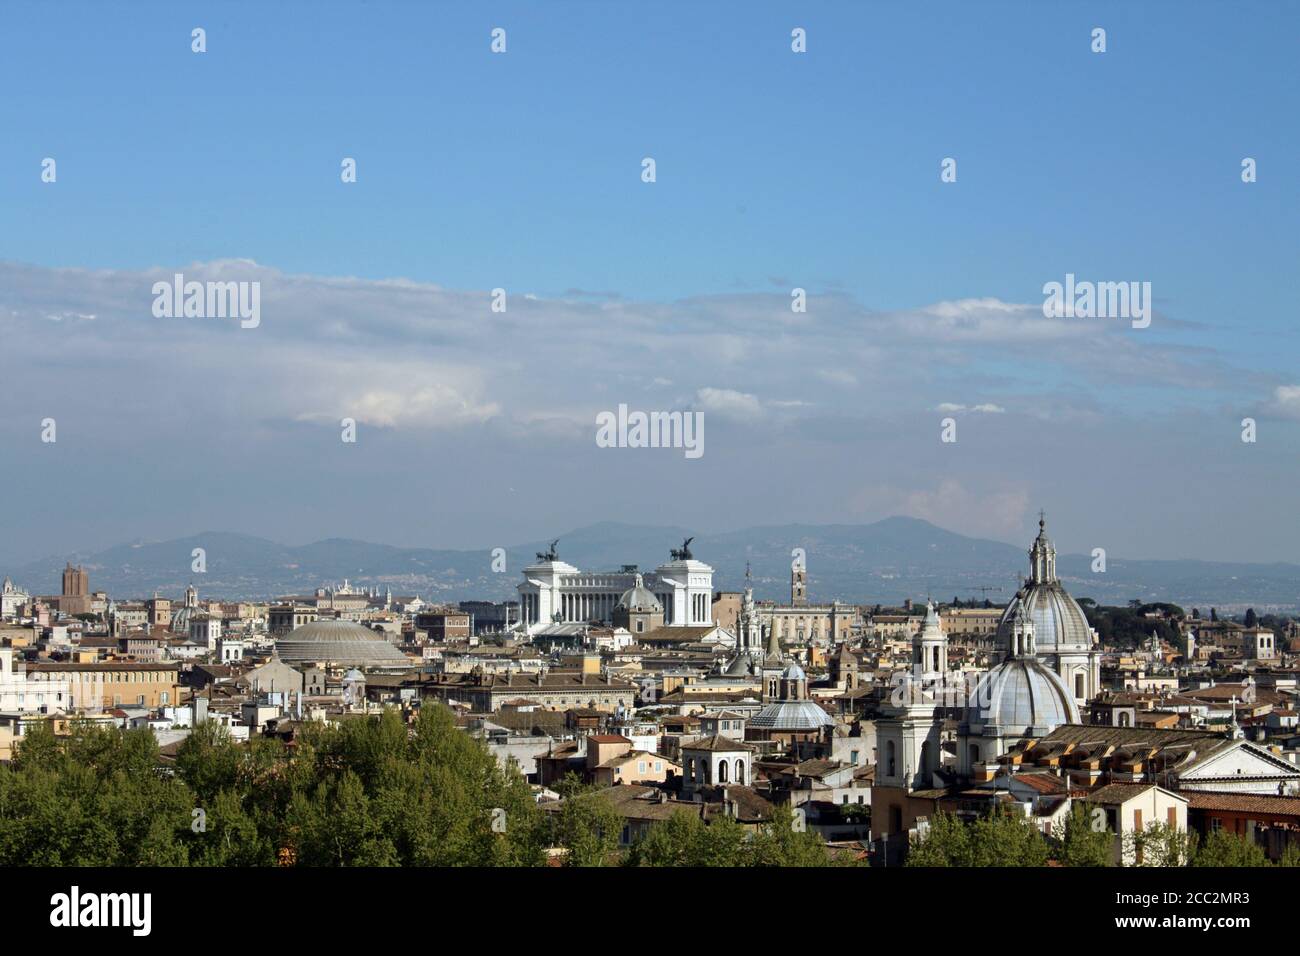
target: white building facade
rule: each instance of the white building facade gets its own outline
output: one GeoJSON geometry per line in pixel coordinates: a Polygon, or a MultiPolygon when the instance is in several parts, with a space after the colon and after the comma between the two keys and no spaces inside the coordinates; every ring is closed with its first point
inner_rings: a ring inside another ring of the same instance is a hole
{"type": "Polygon", "coordinates": [[[0,648],[0,713],[55,713],[69,709],[71,700],[69,682],[65,679],[45,681],[28,681],[24,662],[20,659],[15,660],[13,648],[0,648]]]}
{"type": "MultiPolygon", "coordinates": [[[[517,586],[523,625],[530,634],[552,623],[612,623],[614,610],[623,594],[635,586],[638,572],[634,565],[612,572],[583,571],[558,559],[554,545],[548,552],[538,554],[538,560],[523,570],[524,580],[517,586]]],[[[654,594],[664,609],[664,626],[712,626],[713,567],[692,558],[688,541],[681,549],[673,549],[670,561],[641,576],[644,587],[654,594]]]]}
{"type": "Polygon", "coordinates": [[[5,577],[0,587],[0,617],[8,618],[17,616],[18,612],[30,599],[30,595],[23,589],[13,584],[10,578],[5,577]]]}

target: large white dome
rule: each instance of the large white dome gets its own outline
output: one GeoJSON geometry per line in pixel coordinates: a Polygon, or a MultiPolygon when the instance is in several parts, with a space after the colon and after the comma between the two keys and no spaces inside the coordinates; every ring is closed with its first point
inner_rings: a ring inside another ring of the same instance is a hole
{"type": "Polygon", "coordinates": [[[412,662],[381,634],[355,623],[342,620],[321,620],[304,624],[276,641],[276,651],[280,659],[287,663],[317,663],[341,666],[411,666],[412,662]]]}
{"type": "Polygon", "coordinates": [[[973,733],[1035,737],[1045,735],[1061,725],[1081,722],[1073,696],[1057,674],[1031,657],[1014,657],[1006,660],[988,672],[979,682],[974,698],[967,708],[964,721],[973,733]]]}
{"type": "Polygon", "coordinates": [[[1029,552],[1031,572],[1022,589],[1018,591],[1001,618],[997,633],[997,647],[1005,653],[1010,646],[1011,614],[1019,602],[1034,625],[1036,649],[1040,655],[1090,650],[1093,644],[1093,633],[1082,608],[1064,588],[1057,577],[1055,568],[1056,552],[1045,532],[1045,520],[1039,519],[1040,532],[1029,552]]]}

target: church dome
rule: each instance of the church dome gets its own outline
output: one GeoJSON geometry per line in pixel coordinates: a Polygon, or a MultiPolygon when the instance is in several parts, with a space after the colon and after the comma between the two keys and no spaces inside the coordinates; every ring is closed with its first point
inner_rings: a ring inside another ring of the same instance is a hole
{"type": "Polygon", "coordinates": [[[1064,724],[1081,722],[1074,698],[1058,675],[1031,656],[1009,657],[991,670],[979,681],[972,701],[967,708],[964,722],[973,728],[995,727],[1003,734],[1041,736],[1064,724]]]}
{"type": "Polygon", "coordinates": [[[782,675],[782,679],[788,681],[799,681],[806,680],[806,675],[804,671],[797,662],[792,661],[782,675]]]}
{"type": "Polygon", "coordinates": [[[305,624],[276,641],[276,652],[284,663],[326,663],[341,666],[407,666],[412,662],[379,633],[352,622],[340,620],[320,620],[305,624]]]}
{"type": "Polygon", "coordinates": [[[644,587],[642,575],[638,573],[635,578],[634,586],[623,593],[618,602],[616,608],[632,612],[645,612],[654,613],[663,611],[662,605],[652,592],[644,587]]]}
{"type": "Polygon", "coordinates": [[[725,670],[723,675],[731,677],[746,677],[752,675],[752,662],[747,654],[741,653],[736,656],[725,670]]]}
{"type": "Polygon", "coordinates": [[[1064,588],[1056,575],[1056,551],[1045,532],[1045,519],[1040,518],[1040,531],[1029,553],[1032,573],[1002,616],[997,631],[997,646],[1005,652],[1009,648],[1013,609],[1021,604],[1034,626],[1036,648],[1039,654],[1087,651],[1093,646],[1092,629],[1082,608],[1064,588]]]}
{"type": "Polygon", "coordinates": [[[190,623],[198,609],[190,606],[182,606],[172,613],[170,624],[170,629],[173,633],[182,634],[188,634],[190,623]]]}
{"type": "MultiPolygon", "coordinates": [[[[1051,653],[1059,651],[1086,651],[1092,647],[1092,631],[1083,610],[1071,595],[1058,582],[1030,584],[1016,596],[1034,623],[1037,647],[1040,653],[1051,653]]],[[[1000,621],[997,638],[1000,646],[1005,647],[1010,620],[1009,608],[1000,621]]]]}

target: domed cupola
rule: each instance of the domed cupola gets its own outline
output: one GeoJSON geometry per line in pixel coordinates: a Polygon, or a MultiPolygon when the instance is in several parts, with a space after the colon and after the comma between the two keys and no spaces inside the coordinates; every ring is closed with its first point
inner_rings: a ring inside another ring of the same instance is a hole
{"type": "Polygon", "coordinates": [[[611,616],[613,625],[625,628],[635,635],[648,632],[664,626],[664,612],[662,604],[655,595],[644,586],[642,574],[636,573],[633,587],[624,592],[617,603],[611,616]]]}
{"type": "Polygon", "coordinates": [[[959,735],[970,752],[959,752],[966,759],[963,768],[968,773],[974,763],[995,758],[1020,741],[1039,738],[1064,724],[1076,724],[1082,722],[1073,695],[1057,673],[1040,662],[1036,654],[1036,626],[1022,599],[1012,600],[1005,618],[1007,646],[1005,659],[981,678],[977,684],[960,725],[959,735]]]}
{"type": "Polygon", "coordinates": [[[656,611],[662,614],[663,610],[662,605],[655,595],[644,586],[642,574],[636,573],[634,582],[634,586],[623,593],[616,607],[631,612],[649,612],[656,611]]]}
{"type": "Polygon", "coordinates": [[[1005,612],[999,624],[996,643],[999,650],[1006,654],[1012,649],[1011,617],[1012,609],[1020,605],[1034,626],[1036,651],[1039,656],[1073,652],[1087,652],[1093,647],[1094,635],[1083,610],[1061,584],[1056,573],[1056,551],[1045,530],[1045,518],[1040,515],[1039,532],[1029,552],[1030,575],[1005,612]]]}

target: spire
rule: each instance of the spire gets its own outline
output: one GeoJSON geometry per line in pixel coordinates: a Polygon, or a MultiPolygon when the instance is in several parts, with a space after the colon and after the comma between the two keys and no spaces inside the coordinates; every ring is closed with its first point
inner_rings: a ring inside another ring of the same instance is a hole
{"type": "Polygon", "coordinates": [[[782,656],[779,639],[774,624],[769,629],[769,636],[767,652],[769,657],[773,657],[779,660],[782,656]]]}

